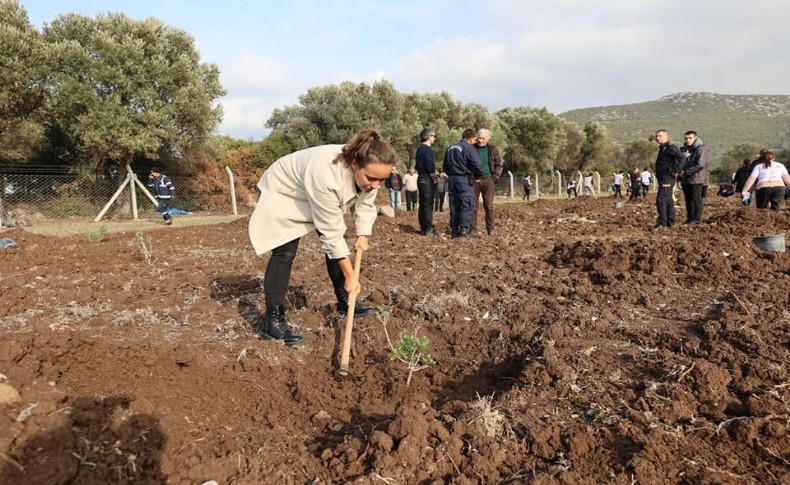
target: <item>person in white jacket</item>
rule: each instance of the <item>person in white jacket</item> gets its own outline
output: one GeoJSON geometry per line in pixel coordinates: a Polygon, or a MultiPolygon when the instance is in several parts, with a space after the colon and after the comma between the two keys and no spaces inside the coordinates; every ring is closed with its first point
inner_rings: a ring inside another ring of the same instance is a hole
{"type": "MultiPolygon", "coordinates": [[[[360,287],[350,259],[350,250],[345,240],[346,226],[343,215],[352,209],[356,238],[354,249],[367,250],[377,212],[374,203],[378,188],[389,176],[397,157],[393,148],[374,129],[366,129],[356,134],[344,145],[325,145],[298,151],[280,158],[269,167],[258,182],[261,195],[249,222],[249,236],[257,255],[272,251],[264,277],[266,312],[255,331],[261,338],[281,340],[287,345],[299,345],[303,338],[296,333],[285,315],[284,303],[292,266],[301,237],[313,230],[318,233],[325,254],[326,266],[338,300],[338,311],[345,314],[348,310],[348,296],[351,291],[358,291],[360,287]]],[[[355,316],[363,316],[372,312],[372,308],[359,305],[355,307],[355,316]]]]}

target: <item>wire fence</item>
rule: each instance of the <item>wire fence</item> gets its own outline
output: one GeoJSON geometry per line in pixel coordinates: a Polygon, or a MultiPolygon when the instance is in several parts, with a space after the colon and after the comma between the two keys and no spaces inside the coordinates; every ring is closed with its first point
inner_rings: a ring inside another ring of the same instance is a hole
{"type": "MultiPolygon", "coordinates": [[[[97,217],[106,208],[103,218],[133,218],[133,204],[130,187],[134,187],[136,203],[141,216],[155,215],[156,206],[140,186],[147,184],[147,174],[134,176],[143,184],[130,183],[124,173],[106,173],[83,170],[68,171],[55,167],[25,167],[0,165],[0,223],[7,226],[22,225],[29,221],[78,217],[97,217]],[[107,205],[122,187],[122,192],[108,208],[107,205]]],[[[258,197],[257,183],[260,173],[249,172],[233,173],[217,169],[197,174],[170,176],[177,191],[170,210],[207,215],[232,214],[249,214],[254,207],[258,197]]]]}
{"type": "MultiPolygon", "coordinates": [[[[120,219],[134,217],[134,210],[130,187],[134,187],[136,203],[140,217],[155,216],[156,205],[140,186],[147,183],[147,173],[135,175],[139,183],[127,180],[127,175],[122,172],[106,172],[55,167],[36,167],[0,165],[0,223],[7,226],[21,225],[38,220],[73,218],[93,218],[98,217],[120,219]],[[120,188],[122,190],[112,204],[108,205],[120,188]]],[[[170,210],[207,215],[250,214],[254,208],[259,195],[256,185],[263,170],[234,171],[213,168],[195,174],[170,176],[176,188],[176,195],[170,210]]],[[[580,173],[564,174],[548,173],[531,173],[531,198],[564,195],[568,177],[580,178],[580,173]]],[[[524,194],[522,182],[524,174],[506,172],[495,185],[495,197],[502,199],[521,199],[524,194]]],[[[608,182],[595,175],[595,192],[607,191],[608,182]]],[[[581,195],[581,183],[578,188],[581,195]]]]}

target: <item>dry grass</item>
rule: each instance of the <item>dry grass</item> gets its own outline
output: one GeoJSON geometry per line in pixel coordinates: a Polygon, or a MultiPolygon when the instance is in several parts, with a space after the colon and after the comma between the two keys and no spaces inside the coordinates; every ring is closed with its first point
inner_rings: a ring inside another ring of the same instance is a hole
{"type": "Polygon", "coordinates": [[[472,403],[471,408],[477,415],[473,420],[481,420],[483,428],[488,437],[496,439],[511,434],[512,430],[508,424],[505,416],[498,410],[493,407],[493,394],[481,396],[478,393],[477,400],[472,403]]]}

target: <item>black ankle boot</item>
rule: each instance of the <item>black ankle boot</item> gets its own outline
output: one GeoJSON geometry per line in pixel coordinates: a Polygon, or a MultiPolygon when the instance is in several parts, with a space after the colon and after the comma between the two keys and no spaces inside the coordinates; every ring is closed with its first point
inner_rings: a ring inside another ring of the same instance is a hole
{"type": "Polygon", "coordinates": [[[451,230],[452,228],[451,238],[454,238],[459,237],[460,227],[461,226],[452,226],[451,230]]]}
{"type": "Polygon", "coordinates": [[[295,332],[286,318],[284,305],[278,305],[272,308],[268,308],[264,317],[259,323],[255,333],[261,338],[267,340],[269,339],[282,340],[286,346],[300,345],[303,341],[302,337],[295,332]]]}
{"type": "MultiPolygon", "coordinates": [[[[345,289],[334,289],[338,300],[337,307],[337,312],[345,316],[348,312],[348,294],[345,289]]],[[[374,313],[375,309],[372,307],[362,305],[358,302],[355,302],[354,313],[354,318],[362,317],[374,313]]]]}

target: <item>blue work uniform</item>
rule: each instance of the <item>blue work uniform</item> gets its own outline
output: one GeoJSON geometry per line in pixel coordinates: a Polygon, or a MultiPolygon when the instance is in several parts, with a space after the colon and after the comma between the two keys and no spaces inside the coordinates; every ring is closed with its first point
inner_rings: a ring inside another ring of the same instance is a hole
{"type": "Polygon", "coordinates": [[[472,144],[463,139],[447,148],[445,154],[443,168],[448,177],[447,189],[450,209],[450,222],[452,228],[469,228],[475,205],[473,184],[475,179],[480,179],[482,175],[481,161],[476,149],[472,144]]]}

